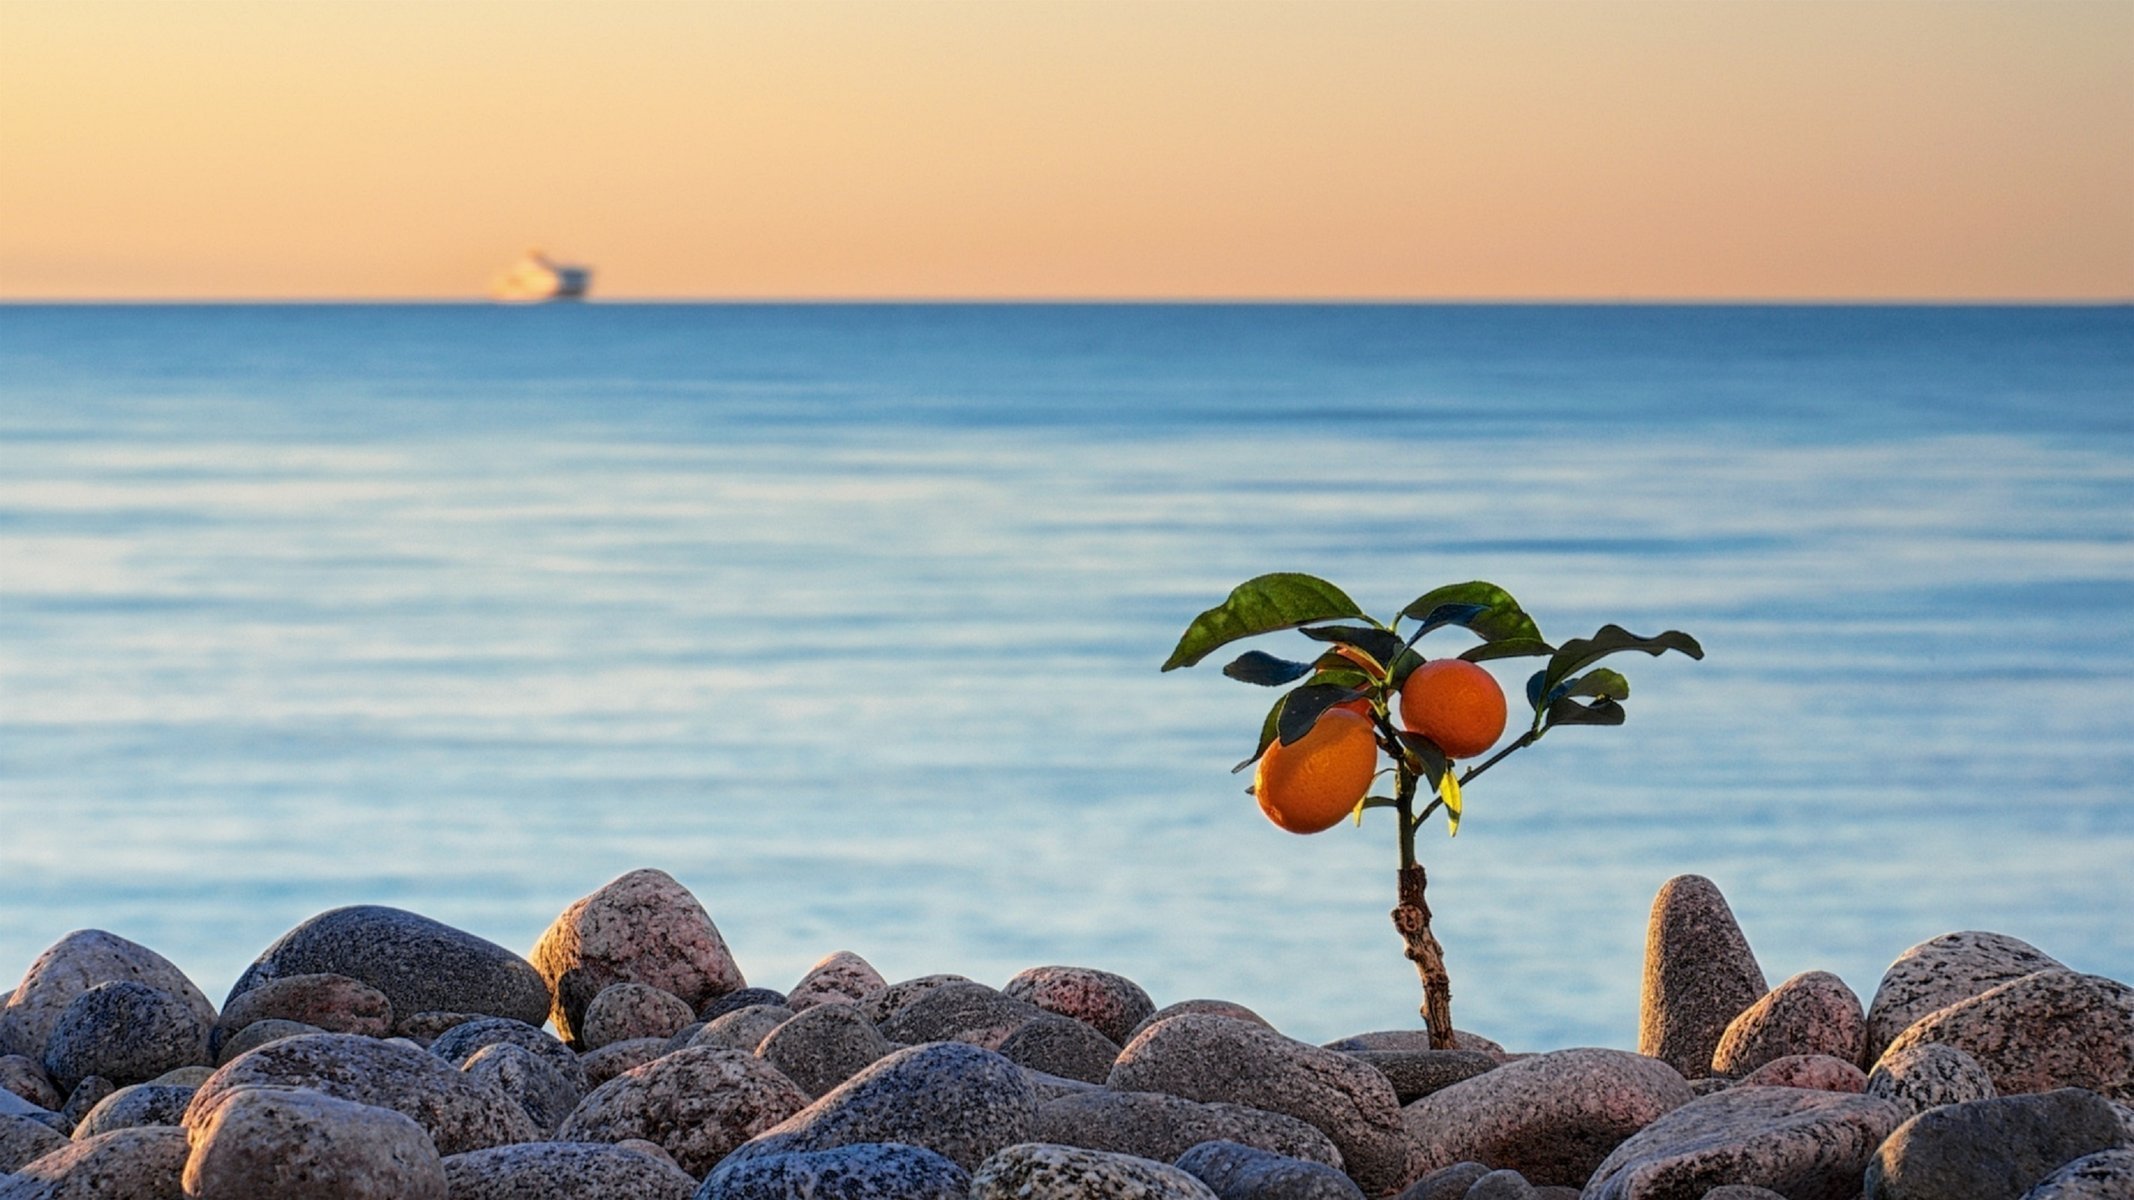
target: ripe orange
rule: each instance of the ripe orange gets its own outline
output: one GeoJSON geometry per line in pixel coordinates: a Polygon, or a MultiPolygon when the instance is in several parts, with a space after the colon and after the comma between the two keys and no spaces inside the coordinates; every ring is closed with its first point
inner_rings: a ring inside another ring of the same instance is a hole
{"type": "Polygon", "coordinates": [[[1261,758],[1256,776],[1255,793],[1263,813],[1280,828],[1299,835],[1320,832],[1342,821],[1364,797],[1377,770],[1378,749],[1369,718],[1335,707],[1324,712],[1305,735],[1289,745],[1273,742],[1261,758]]]}
{"type": "Polygon", "coordinates": [[[1500,687],[1487,671],[1473,663],[1457,658],[1432,660],[1416,668],[1402,685],[1399,708],[1404,728],[1429,738],[1451,759],[1473,758],[1488,750],[1502,735],[1506,722],[1506,700],[1500,687]]]}

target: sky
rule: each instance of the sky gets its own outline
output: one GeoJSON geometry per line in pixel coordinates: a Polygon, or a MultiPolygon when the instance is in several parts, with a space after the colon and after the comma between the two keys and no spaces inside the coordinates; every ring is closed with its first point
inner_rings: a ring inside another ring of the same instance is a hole
{"type": "Polygon", "coordinates": [[[528,247],[593,265],[600,298],[2126,300],[2134,286],[2134,0],[1530,0],[1292,3],[1014,0],[731,3],[401,0],[0,0],[0,299],[471,299],[528,247]]]}

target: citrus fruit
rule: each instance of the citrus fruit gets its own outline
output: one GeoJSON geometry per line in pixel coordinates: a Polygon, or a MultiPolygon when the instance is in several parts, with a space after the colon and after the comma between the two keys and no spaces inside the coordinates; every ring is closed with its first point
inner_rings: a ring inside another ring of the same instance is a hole
{"type": "Polygon", "coordinates": [[[1326,830],[1344,819],[1365,795],[1376,772],[1378,748],[1369,718],[1337,708],[1326,710],[1302,737],[1286,746],[1278,741],[1271,743],[1259,763],[1254,790],[1263,813],[1277,826],[1292,833],[1309,834],[1326,830]]]}
{"type": "Polygon", "coordinates": [[[1502,734],[1506,723],[1506,702],[1502,690],[1492,676],[1479,665],[1460,659],[1438,659],[1421,664],[1410,674],[1401,689],[1399,708],[1404,728],[1429,738],[1451,759],[1471,758],[1488,750],[1502,734]]]}

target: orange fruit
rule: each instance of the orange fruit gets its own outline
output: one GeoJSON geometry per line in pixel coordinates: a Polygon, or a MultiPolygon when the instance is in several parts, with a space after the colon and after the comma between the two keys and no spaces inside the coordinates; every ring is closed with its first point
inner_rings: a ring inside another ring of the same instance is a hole
{"type": "Polygon", "coordinates": [[[1331,707],[1341,710],[1352,712],[1367,718],[1371,715],[1372,709],[1370,699],[1360,697],[1355,699],[1339,703],[1331,707]]]}
{"type": "Polygon", "coordinates": [[[1326,710],[1303,737],[1287,745],[1271,743],[1259,763],[1254,790],[1262,811],[1277,826],[1292,833],[1309,834],[1326,830],[1344,819],[1365,796],[1377,769],[1378,748],[1370,719],[1338,707],[1326,710]]]}
{"type": "Polygon", "coordinates": [[[1451,759],[1473,758],[1488,750],[1502,735],[1506,722],[1506,701],[1500,686],[1486,670],[1473,663],[1457,658],[1432,660],[1417,667],[1402,685],[1399,707],[1403,727],[1430,739],[1451,759]]]}

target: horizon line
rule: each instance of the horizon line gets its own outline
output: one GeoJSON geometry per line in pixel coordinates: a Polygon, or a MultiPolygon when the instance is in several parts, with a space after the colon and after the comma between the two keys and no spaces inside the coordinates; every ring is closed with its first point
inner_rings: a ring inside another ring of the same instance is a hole
{"type": "Polygon", "coordinates": [[[527,303],[498,301],[480,296],[388,296],[292,297],[288,296],[0,297],[0,307],[185,307],[244,306],[315,307],[400,306],[524,308],[665,306],[1033,306],[1131,307],[1135,306],[1522,307],[2134,307],[2134,294],[2115,297],[1904,296],[1838,297],[1796,296],[1561,296],[1421,296],[1407,297],[1316,295],[1280,296],[1182,296],[787,296],[783,295],[701,296],[613,296],[527,303]]]}

